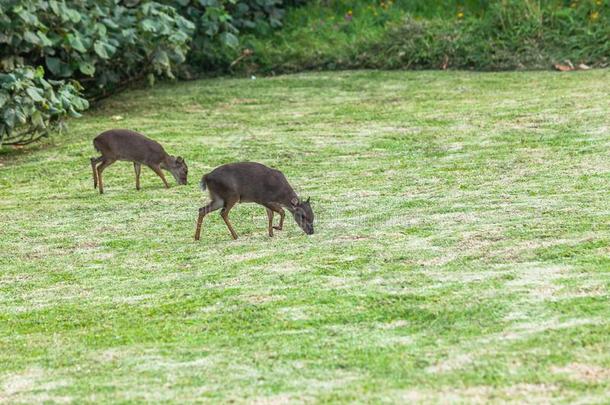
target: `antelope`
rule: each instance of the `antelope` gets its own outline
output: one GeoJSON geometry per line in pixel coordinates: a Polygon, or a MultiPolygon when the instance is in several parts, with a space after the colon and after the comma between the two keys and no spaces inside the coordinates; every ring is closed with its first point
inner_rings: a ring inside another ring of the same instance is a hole
{"type": "Polygon", "coordinates": [[[188,168],[183,158],[168,155],[159,143],[137,132],[125,129],[113,129],[100,133],[93,141],[93,147],[103,155],[96,158],[91,158],[91,165],[93,173],[94,188],[98,187],[101,195],[104,191],[102,177],[103,170],[118,160],[133,162],[135,173],[136,189],[140,191],[140,172],[142,163],[151,168],[163,181],[165,188],[170,188],[161,169],[168,170],[173,176],[178,184],[185,185],[187,181],[188,168]]]}
{"type": "Polygon", "coordinates": [[[305,201],[301,200],[290,185],[283,173],[259,163],[251,162],[242,162],[222,165],[202,177],[200,184],[202,191],[208,190],[212,201],[205,206],[200,208],[195,233],[195,240],[200,240],[201,228],[204,217],[211,212],[222,208],[220,214],[227,226],[233,239],[237,239],[237,235],[230,222],[228,216],[230,211],[237,202],[252,202],[262,205],[266,208],[268,219],[268,231],[269,237],[273,237],[273,229],[282,230],[285,214],[283,206],[292,214],[296,222],[305,233],[309,235],[314,233],[314,217],[309,198],[305,201]],[[273,226],[273,218],[275,212],[281,216],[278,226],[273,226]]]}

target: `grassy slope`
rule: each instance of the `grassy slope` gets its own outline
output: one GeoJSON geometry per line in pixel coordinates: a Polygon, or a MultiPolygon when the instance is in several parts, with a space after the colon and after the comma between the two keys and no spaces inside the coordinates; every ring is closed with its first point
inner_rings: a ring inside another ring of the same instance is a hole
{"type": "MultiPolygon", "coordinates": [[[[401,0],[357,1],[310,1],[305,5],[287,10],[282,28],[267,35],[242,35],[240,45],[253,51],[253,55],[238,62],[231,70],[250,74],[259,71],[274,73],[301,72],[305,70],[338,70],[364,68],[393,69],[459,69],[485,71],[551,69],[555,63],[565,63],[569,60],[577,66],[581,63],[599,67],[608,67],[610,60],[610,0],[580,1],[546,0],[542,1],[518,0],[504,2],[480,0],[401,0]]],[[[237,50],[221,49],[227,64],[237,59],[237,50]]]]}
{"type": "Polygon", "coordinates": [[[274,403],[286,400],[448,400],[489,401],[602,400],[610,395],[610,201],[609,116],[610,70],[565,74],[549,73],[363,72],[297,75],[255,80],[222,79],[185,83],[122,94],[71,125],[70,135],[31,152],[0,156],[0,400],[29,402],[45,400],[139,400],[248,399],[274,403]],[[199,177],[216,165],[245,158],[281,168],[304,196],[311,196],[317,216],[316,235],[305,237],[290,218],[284,231],[269,240],[265,231],[266,216],[263,207],[240,205],[231,214],[240,239],[232,242],[219,214],[207,217],[201,242],[192,241],[196,213],[204,198],[196,186],[199,177]],[[190,165],[190,185],[165,190],[151,171],[143,172],[143,191],[135,192],[131,164],[119,163],[106,170],[106,195],[93,191],[89,163],[93,135],[116,125],[138,129],[163,142],[169,151],[182,154],[190,165]]]}

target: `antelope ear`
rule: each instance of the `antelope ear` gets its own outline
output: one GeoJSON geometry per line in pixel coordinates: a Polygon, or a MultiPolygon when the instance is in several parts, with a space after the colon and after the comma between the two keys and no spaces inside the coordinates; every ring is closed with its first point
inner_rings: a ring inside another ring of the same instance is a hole
{"type": "Polygon", "coordinates": [[[182,157],[178,156],[176,159],[177,164],[178,163],[180,163],[184,162],[184,159],[182,157]]]}
{"type": "Polygon", "coordinates": [[[290,199],[292,200],[290,201],[293,206],[298,206],[299,202],[298,198],[292,198],[294,199],[290,199]]]}

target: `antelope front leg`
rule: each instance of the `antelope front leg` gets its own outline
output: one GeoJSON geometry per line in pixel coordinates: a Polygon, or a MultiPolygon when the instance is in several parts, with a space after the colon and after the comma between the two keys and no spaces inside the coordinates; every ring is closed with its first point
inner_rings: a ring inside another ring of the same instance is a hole
{"type": "Polygon", "coordinates": [[[283,225],[285,214],[285,210],[280,207],[278,211],[277,212],[279,213],[280,217],[280,221],[278,226],[277,226],[273,228],[277,230],[281,230],[283,229],[283,225]]]}
{"type": "Polygon", "coordinates": [[[220,214],[228,228],[234,240],[238,238],[238,237],[229,220],[228,216],[231,209],[235,204],[238,200],[228,200],[227,202],[226,200],[223,208],[220,214]]]}
{"type": "Polygon", "coordinates": [[[272,210],[268,208],[266,208],[268,219],[268,233],[269,237],[273,237],[273,216],[274,214],[272,210]]]}
{"type": "Polygon", "coordinates": [[[162,180],[164,184],[165,188],[169,188],[169,184],[168,184],[162,171],[160,167],[156,166],[149,166],[162,180]]]}
{"type": "Polygon", "coordinates": [[[141,164],[137,162],[133,162],[135,172],[136,182],[136,189],[139,190],[140,190],[140,180],[141,164]]]}
{"type": "Polygon", "coordinates": [[[265,204],[266,208],[278,213],[280,216],[280,221],[278,226],[273,226],[273,229],[280,230],[284,229],[283,228],[283,224],[285,215],[285,212],[281,205],[274,203],[265,204]]]}

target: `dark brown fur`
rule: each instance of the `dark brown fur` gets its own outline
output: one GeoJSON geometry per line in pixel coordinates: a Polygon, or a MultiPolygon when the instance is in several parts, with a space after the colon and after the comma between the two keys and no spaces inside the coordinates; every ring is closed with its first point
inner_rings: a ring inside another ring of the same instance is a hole
{"type": "Polygon", "coordinates": [[[162,180],[166,188],[169,186],[161,169],[170,171],[179,184],[186,184],[188,169],[182,158],[168,155],[159,143],[137,132],[125,129],[113,129],[99,134],[93,141],[93,147],[103,155],[96,158],[91,158],[91,163],[93,174],[94,188],[99,187],[99,191],[103,194],[103,187],[102,174],[103,170],[118,160],[133,162],[136,178],[136,189],[140,190],[140,171],[142,163],[152,169],[162,180]]]}
{"type": "Polygon", "coordinates": [[[221,215],[234,239],[236,239],[237,235],[228,219],[228,213],[237,202],[253,202],[266,207],[268,216],[268,228],[269,236],[273,236],[273,229],[282,230],[285,213],[282,207],[288,209],[304,232],[308,234],[314,234],[313,222],[314,218],[309,201],[301,201],[281,172],[258,163],[250,162],[242,162],[223,165],[204,175],[200,183],[202,190],[208,189],[212,200],[209,204],[200,208],[195,237],[196,241],[200,239],[201,226],[204,216],[211,212],[222,208],[221,215]],[[280,213],[280,223],[275,228],[272,224],[274,212],[280,213]]]}

